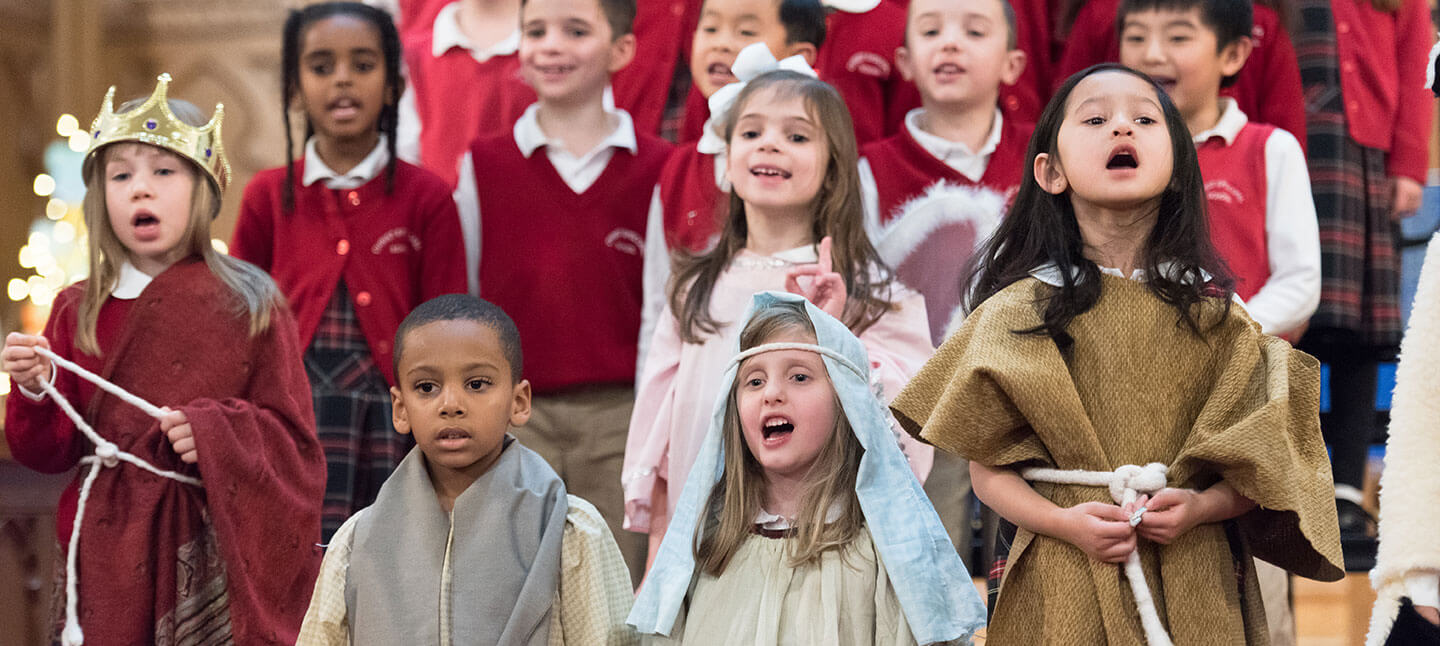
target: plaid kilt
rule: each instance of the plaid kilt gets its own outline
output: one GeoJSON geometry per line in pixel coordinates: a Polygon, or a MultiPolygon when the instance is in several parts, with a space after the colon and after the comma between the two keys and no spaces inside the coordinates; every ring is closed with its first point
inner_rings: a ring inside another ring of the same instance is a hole
{"type": "Polygon", "coordinates": [[[1324,359],[1331,347],[1366,348],[1375,359],[1386,359],[1397,351],[1402,331],[1399,301],[1400,276],[1399,225],[1392,215],[1385,152],[1357,144],[1349,135],[1345,118],[1333,17],[1328,0],[1301,0],[1298,4],[1301,26],[1295,40],[1306,104],[1308,164],[1319,227],[1322,264],[1322,298],[1301,346],[1324,359]]]}
{"type": "Polygon", "coordinates": [[[358,322],[345,285],[342,280],[323,315],[304,357],[304,363],[311,386],[318,436],[326,456],[327,479],[322,511],[322,543],[326,543],[350,515],[374,502],[381,486],[414,444],[411,436],[399,434],[392,429],[390,389],[375,362],[358,322]]]}

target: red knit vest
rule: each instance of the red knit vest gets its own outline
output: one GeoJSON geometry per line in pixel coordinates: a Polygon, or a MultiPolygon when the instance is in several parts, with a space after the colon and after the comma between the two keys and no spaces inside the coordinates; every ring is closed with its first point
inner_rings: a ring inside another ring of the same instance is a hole
{"type": "Polygon", "coordinates": [[[683,249],[692,253],[699,253],[711,249],[716,235],[722,230],[730,199],[715,186],[714,164],[715,156],[698,152],[694,144],[673,152],[660,174],[659,185],[667,250],[683,249]]]}
{"type": "Polygon", "coordinates": [[[476,162],[476,185],[481,214],[480,296],[502,307],[514,320],[521,335],[525,374],[538,394],[591,384],[626,384],[633,383],[642,298],[643,237],[650,197],[669,152],[669,144],[655,137],[637,133],[638,151],[634,154],[618,148],[600,177],[581,195],[573,192],[556,171],[543,150],[537,150],[526,160],[510,133],[477,140],[470,149],[476,162]]]}
{"type": "Polygon", "coordinates": [[[1011,199],[1021,180],[1026,148],[1033,126],[1006,119],[1002,122],[1001,137],[979,182],[973,182],[924,149],[905,128],[892,137],[870,144],[863,149],[862,155],[868,160],[876,181],[879,200],[881,224],[887,223],[897,215],[896,210],[910,200],[921,195],[929,186],[942,179],[963,186],[979,185],[996,191],[1011,199]]]}
{"type": "Polygon", "coordinates": [[[1269,265],[1266,228],[1268,185],[1266,172],[1265,145],[1275,127],[1251,122],[1242,128],[1231,145],[1226,145],[1223,139],[1214,137],[1196,147],[1207,197],[1210,234],[1218,253],[1228,265],[1236,280],[1236,292],[1242,300],[1249,300],[1269,279],[1269,265]]]}

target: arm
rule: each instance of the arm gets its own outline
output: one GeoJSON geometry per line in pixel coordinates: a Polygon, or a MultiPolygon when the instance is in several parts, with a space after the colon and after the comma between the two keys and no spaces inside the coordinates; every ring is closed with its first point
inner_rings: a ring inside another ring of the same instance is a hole
{"type": "Polygon", "coordinates": [[[566,643],[605,646],[618,646],[638,643],[638,635],[624,623],[634,599],[628,569],[605,521],[589,502],[570,494],[562,544],[558,615],[566,643]]]}
{"type": "MultiPolygon", "coordinates": [[[[16,392],[6,398],[4,437],[13,458],[27,467],[43,473],[61,473],[75,466],[82,454],[87,441],[67,415],[45,397],[35,397],[31,393],[43,393],[37,385],[27,394],[24,383],[16,383],[16,392]]],[[[73,332],[75,328],[75,311],[79,288],[72,287],[64,292],[57,301],[38,343],[53,350],[59,356],[74,359],[73,332]]],[[[86,404],[79,397],[79,379],[70,372],[49,367],[45,377],[81,412],[86,404]]],[[[8,335],[4,351],[6,370],[10,370],[11,356],[20,353],[9,342],[19,334],[8,335]]]]}
{"type": "Polygon", "coordinates": [[[879,202],[878,187],[873,171],[867,158],[863,157],[858,161],[858,173],[860,184],[865,231],[872,242],[878,244],[880,240],[880,234],[883,229],[881,218],[879,202]]]}
{"type": "Polygon", "coordinates": [[[480,206],[478,202],[478,190],[475,183],[474,162],[470,153],[466,152],[459,163],[459,172],[457,186],[453,197],[458,213],[464,249],[466,278],[470,295],[478,297],[480,293],[479,272],[481,236],[480,221],[480,206]]]}
{"type": "Polygon", "coordinates": [[[348,614],[345,591],[355,525],[366,510],[362,509],[346,521],[336,532],[326,550],[303,621],[296,646],[349,646],[348,614]]]}
{"type": "MultiPolygon", "coordinates": [[[[897,309],[886,313],[859,337],[865,346],[872,365],[872,381],[879,381],[885,403],[892,402],[911,379],[935,352],[930,340],[928,320],[923,297],[896,284],[895,291],[897,309]]],[[[934,459],[934,447],[921,442],[903,431],[897,430],[900,446],[917,478],[922,484],[928,476],[934,459]]]]}
{"type": "Polygon", "coordinates": [[[1256,117],[1258,121],[1282,128],[1294,136],[1303,150],[1306,144],[1306,129],[1305,103],[1296,54],[1287,29],[1279,23],[1278,18],[1266,34],[1268,40],[1264,59],[1253,64],[1263,64],[1263,96],[1257,97],[1260,110],[1256,117]]]}
{"type": "Polygon", "coordinates": [[[1304,155],[1294,137],[1282,130],[1275,130],[1266,142],[1265,155],[1268,188],[1265,223],[1270,274],[1266,282],[1246,304],[1246,308],[1267,334],[1278,335],[1294,332],[1306,323],[1319,304],[1321,284],[1320,251],[1318,225],[1304,155]]]}
{"type": "Polygon", "coordinates": [[[987,466],[971,460],[970,471],[974,491],[979,498],[1003,517],[1028,531],[1066,542],[1082,550],[1090,558],[1107,563],[1121,563],[1136,546],[1136,534],[1129,524],[1129,514],[1118,506],[1097,502],[1084,503],[1068,508],[1062,508],[1038,493],[1015,470],[987,466]]]}
{"type": "MultiPolygon", "coordinates": [[[[1397,40],[1395,54],[1399,87],[1398,91],[1396,121],[1393,125],[1392,142],[1387,161],[1387,172],[1391,177],[1411,180],[1418,185],[1425,183],[1428,164],[1428,138],[1432,128],[1434,99],[1429,89],[1424,86],[1429,52],[1435,32],[1430,17],[1428,3],[1423,0],[1406,0],[1395,15],[1397,40]]],[[[1412,210],[1419,204],[1416,192],[1417,203],[1407,210],[1412,210]]]]}
{"type": "Polygon", "coordinates": [[[403,160],[416,165],[421,165],[421,133],[422,127],[417,108],[414,87],[414,83],[407,83],[398,105],[397,112],[396,147],[397,155],[403,160]]]}
{"type": "Polygon", "coordinates": [[[245,189],[229,248],[229,252],[232,256],[252,263],[268,273],[273,267],[273,249],[275,238],[272,196],[266,195],[263,181],[251,181],[245,189]]]}
{"type": "Polygon", "coordinates": [[[657,184],[652,194],[646,224],[642,277],[642,305],[637,356],[636,373],[637,383],[644,370],[644,364],[656,326],[665,310],[668,283],[671,273],[671,261],[663,223],[663,205],[660,198],[660,189],[657,184]]]}
{"type": "Polygon", "coordinates": [[[662,534],[668,517],[666,494],[666,469],[669,451],[676,382],[683,343],[679,337],[678,322],[667,305],[650,343],[649,357],[636,388],[636,397],[627,438],[622,475],[625,509],[623,528],[639,533],[662,534]]]}
{"type": "Polygon", "coordinates": [[[419,273],[420,283],[417,292],[422,302],[443,294],[466,293],[468,288],[466,252],[460,217],[453,196],[444,189],[443,181],[426,173],[426,180],[433,180],[433,192],[426,193],[431,199],[427,209],[421,213],[423,244],[420,259],[422,265],[419,273]]]}

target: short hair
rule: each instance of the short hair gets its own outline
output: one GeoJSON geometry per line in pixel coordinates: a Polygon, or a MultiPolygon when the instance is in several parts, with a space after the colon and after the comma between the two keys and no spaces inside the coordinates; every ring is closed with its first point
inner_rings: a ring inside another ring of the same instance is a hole
{"type": "Polygon", "coordinates": [[[406,336],[414,329],[433,322],[462,320],[471,321],[492,329],[496,334],[500,343],[502,352],[509,364],[512,381],[517,383],[521,380],[523,359],[519,333],[514,321],[498,306],[485,300],[464,294],[446,294],[426,301],[410,312],[400,324],[394,339],[393,368],[398,380],[406,336]]]}
{"type": "MultiPolygon", "coordinates": [[[[612,30],[611,39],[617,39],[624,35],[633,33],[633,24],[637,12],[636,0],[596,0],[602,15],[606,20],[612,30]]],[[[530,0],[522,0],[521,4],[522,8],[530,0]]]]}
{"type": "MultiPolygon", "coordinates": [[[[1243,38],[1251,38],[1254,18],[1253,2],[1249,0],[1123,0],[1116,14],[1115,27],[1118,41],[1123,40],[1125,18],[1132,13],[1143,11],[1160,10],[1183,12],[1197,9],[1202,23],[1216,35],[1217,53],[1243,38]]],[[[1234,84],[1237,74],[1222,78],[1221,87],[1228,87],[1234,84]]]]}
{"type": "Polygon", "coordinates": [[[826,28],[827,8],[818,0],[780,0],[778,10],[779,21],[786,31],[787,44],[802,43],[810,43],[817,48],[821,47],[827,35],[826,28]]]}
{"type": "MultiPolygon", "coordinates": [[[[1018,47],[1018,20],[1012,4],[1007,0],[999,0],[1007,29],[1007,51],[1015,51],[1018,47]]],[[[906,9],[906,18],[905,45],[909,48],[909,24],[913,16],[913,2],[906,9]]]]}

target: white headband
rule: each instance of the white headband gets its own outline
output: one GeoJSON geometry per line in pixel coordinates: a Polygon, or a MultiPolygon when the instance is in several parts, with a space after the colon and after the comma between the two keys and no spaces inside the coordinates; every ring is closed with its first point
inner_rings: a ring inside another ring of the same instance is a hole
{"type": "Polygon", "coordinates": [[[813,352],[830,358],[862,379],[862,381],[867,379],[866,374],[857,366],[841,353],[826,347],[815,344],[790,342],[778,342],[759,345],[738,353],[731,361],[732,366],[737,367],[745,360],[756,355],[773,351],[792,350],[799,350],[813,352]]]}

